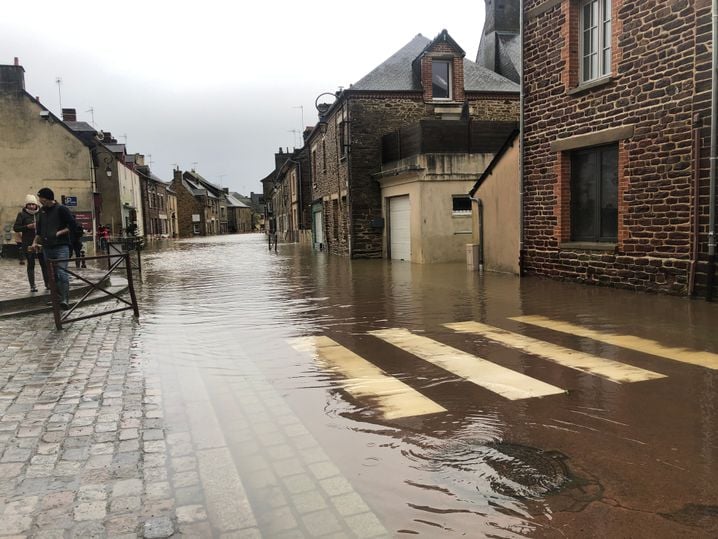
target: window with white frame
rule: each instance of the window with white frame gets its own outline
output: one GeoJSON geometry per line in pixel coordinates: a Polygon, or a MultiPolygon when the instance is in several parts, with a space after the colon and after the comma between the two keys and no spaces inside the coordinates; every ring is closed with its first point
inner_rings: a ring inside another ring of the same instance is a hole
{"type": "Polygon", "coordinates": [[[581,4],[580,17],[580,34],[581,82],[587,82],[611,74],[611,0],[583,0],[581,4]]]}
{"type": "Polygon", "coordinates": [[[433,99],[451,99],[451,72],[450,65],[452,63],[448,60],[432,60],[432,95],[433,99]]]}

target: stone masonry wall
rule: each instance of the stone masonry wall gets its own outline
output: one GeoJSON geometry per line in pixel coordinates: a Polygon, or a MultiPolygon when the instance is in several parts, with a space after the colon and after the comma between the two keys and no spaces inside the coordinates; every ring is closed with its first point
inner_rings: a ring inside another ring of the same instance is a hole
{"type": "MultiPolygon", "coordinates": [[[[705,56],[705,37],[697,43],[697,29],[708,25],[707,0],[613,0],[612,72],[610,82],[582,91],[567,93],[576,83],[578,45],[575,41],[578,3],[571,0],[556,3],[550,0],[527,0],[525,28],[525,95],[524,243],[523,270],[529,273],[642,290],[686,293],[691,243],[691,186],[693,170],[693,113],[706,117],[705,103],[696,106],[696,86],[705,82],[696,80],[696,52],[705,56]],[[550,144],[557,140],[632,124],[634,135],[619,141],[619,236],[616,251],[600,251],[561,247],[568,226],[565,220],[566,193],[561,184],[562,174],[570,174],[570,152],[551,151],[550,144]],[[541,5],[552,6],[541,13],[541,5]]],[[[701,211],[707,217],[707,197],[703,197],[701,211]]]]}

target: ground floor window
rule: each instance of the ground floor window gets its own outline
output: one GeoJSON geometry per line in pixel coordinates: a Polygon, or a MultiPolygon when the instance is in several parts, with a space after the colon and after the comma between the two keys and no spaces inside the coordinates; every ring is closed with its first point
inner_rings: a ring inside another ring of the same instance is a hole
{"type": "Polygon", "coordinates": [[[576,241],[605,242],[617,242],[618,222],[618,146],[613,145],[578,150],[571,153],[571,240],[576,241]]]}
{"type": "Polygon", "coordinates": [[[452,213],[457,214],[471,214],[471,200],[469,196],[465,195],[452,195],[452,213]]]}

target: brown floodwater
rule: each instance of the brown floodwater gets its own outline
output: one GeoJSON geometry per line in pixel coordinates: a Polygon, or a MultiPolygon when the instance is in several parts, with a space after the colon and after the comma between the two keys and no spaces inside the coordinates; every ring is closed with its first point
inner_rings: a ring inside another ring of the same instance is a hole
{"type": "MultiPolygon", "coordinates": [[[[169,432],[183,421],[192,429],[193,381],[201,380],[215,411],[217,428],[223,433],[241,476],[248,468],[246,451],[251,441],[237,435],[237,414],[222,406],[228,394],[241,393],[245,384],[261,380],[295,414],[392,536],[457,537],[718,537],[718,370],[656,355],[656,348],[641,348],[649,340],[668,347],[718,353],[718,304],[508,275],[468,272],[464,264],[421,265],[383,260],[347,260],[290,244],[280,245],[276,254],[267,250],[264,235],[242,235],[179,241],[145,253],[139,293],[142,317],[134,340],[137,352],[152,360],[148,368],[161,379],[169,432]],[[542,397],[511,400],[367,332],[396,327],[485,359],[566,391],[542,397]],[[444,412],[391,418],[382,412],[376,398],[356,396],[341,371],[292,346],[293,340],[308,336],[327,337],[444,408],[444,412]],[[648,370],[663,377],[631,383],[619,383],[549,361],[527,350],[447,328],[444,324],[474,320],[534,339],[648,370]],[[633,348],[513,319],[533,314],[605,334],[644,338],[633,348]]],[[[249,481],[244,486],[262,532],[271,537],[272,501],[249,481]]]]}

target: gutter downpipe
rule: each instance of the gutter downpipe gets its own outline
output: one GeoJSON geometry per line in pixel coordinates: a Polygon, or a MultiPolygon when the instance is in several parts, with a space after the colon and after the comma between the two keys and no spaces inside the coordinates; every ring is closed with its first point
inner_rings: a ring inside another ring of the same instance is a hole
{"type": "Polygon", "coordinates": [[[693,164],[694,168],[692,190],[692,213],[691,236],[691,257],[689,266],[688,287],[688,296],[691,297],[695,295],[695,282],[700,240],[700,206],[699,202],[700,192],[700,155],[701,151],[700,130],[700,116],[695,113],[693,127],[693,164]]]}
{"type": "MultiPolygon", "coordinates": [[[[521,59],[520,102],[520,118],[519,127],[520,131],[519,138],[520,142],[519,163],[519,231],[520,235],[519,250],[519,275],[524,276],[524,151],[525,145],[524,134],[525,130],[524,121],[525,94],[524,73],[524,59],[525,55],[524,40],[524,0],[520,0],[520,41],[521,59]]],[[[713,0],[715,4],[718,0],[713,0]]]]}
{"type": "Polygon", "coordinates": [[[477,203],[478,208],[479,240],[479,273],[483,272],[484,266],[484,240],[483,217],[483,205],[481,199],[470,194],[470,199],[477,203]]]}
{"type": "Polygon", "coordinates": [[[709,218],[708,243],[708,262],[706,300],[711,301],[715,269],[715,251],[716,247],[715,224],[716,202],[716,166],[718,139],[718,116],[717,112],[718,106],[718,50],[716,46],[718,42],[718,0],[713,0],[712,5],[712,84],[711,111],[711,136],[710,159],[709,218]]]}

